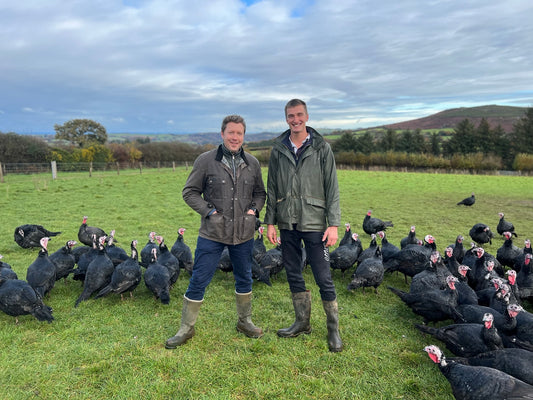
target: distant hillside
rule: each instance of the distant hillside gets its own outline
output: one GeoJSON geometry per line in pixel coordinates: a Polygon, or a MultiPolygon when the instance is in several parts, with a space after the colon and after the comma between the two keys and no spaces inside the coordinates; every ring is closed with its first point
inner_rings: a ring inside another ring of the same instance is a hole
{"type": "MultiPolygon", "coordinates": [[[[478,107],[465,107],[447,110],[422,118],[376,127],[367,128],[363,130],[379,128],[391,128],[396,130],[439,129],[453,128],[467,117],[476,127],[484,117],[492,127],[496,127],[499,123],[506,132],[511,132],[515,122],[523,116],[528,108],[520,107],[487,105],[478,107]]],[[[179,134],[163,133],[158,134],[150,133],[146,134],[116,133],[108,133],[109,141],[134,141],[138,139],[148,139],[153,142],[161,142],[178,141],[196,145],[217,144],[221,142],[220,132],[212,133],[179,134]]],[[[250,143],[268,141],[279,135],[282,132],[264,132],[260,133],[246,133],[245,142],[250,143]]],[[[317,128],[323,135],[334,134],[340,130],[317,128]]]]}
{"type": "Polygon", "coordinates": [[[514,123],[522,117],[528,108],[521,107],[504,106],[492,105],[487,105],[476,107],[464,107],[446,110],[423,118],[387,125],[383,127],[398,130],[411,129],[409,130],[420,129],[438,129],[453,128],[464,119],[469,119],[476,127],[483,117],[486,119],[492,128],[500,124],[506,132],[512,132],[514,123]]]}

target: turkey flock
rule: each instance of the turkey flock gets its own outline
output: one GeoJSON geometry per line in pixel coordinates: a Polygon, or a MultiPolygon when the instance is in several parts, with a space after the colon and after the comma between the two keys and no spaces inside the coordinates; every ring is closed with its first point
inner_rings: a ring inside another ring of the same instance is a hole
{"type": "MultiPolygon", "coordinates": [[[[358,234],[352,232],[350,224],[346,224],[346,231],[339,247],[330,253],[331,268],[341,270],[343,275],[355,265],[348,291],[372,286],[376,293],[386,273],[402,273],[406,283],[410,277],[409,292],[391,286],[387,286],[411,311],[423,320],[414,327],[429,338],[438,340],[454,357],[447,358],[437,345],[429,345],[424,349],[449,382],[455,399],[533,399],[533,315],[522,306],[533,299],[533,254],[530,240],[525,238],[523,247],[516,246],[512,239],[517,237],[513,224],[500,213],[496,231],[504,240],[494,256],[483,249],[484,244],[491,243],[496,236],[486,224],[477,223],[468,231],[472,241],[469,247],[463,245],[464,237],[460,235],[440,253],[432,235],[425,235],[422,240],[416,237],[416,229],[413,225],[398,247],[388,241],[384,231],[394,224],[373,217],[369,210],[363,221],[363,230],[371,237],[369,248],[363,249],[358,234]]],[[[473,195],[457,204],[471,206],[475,200],[473,195]]]]}
{"type": "MultiPolygon", "coordinates": [[[[393,222],[374,218],[370,209],[363,218],[362,229],[371,238],[368,247],[364,248],[359,236],[348,222],[337,248],[329,252],[332,274],[338,269],[343,277],[349,272],[348,291],[370,288],[377,294],[386,274],[403,274],[409,286],[409,292],[387,286],[422,321],[413,327],[428,337],[439,341],[453,356],[448,358],[437,345],[429,345],[424,349],[449,382],[456,399],[476,399],[533,398],[533,315],[523,305],[533,299],[533,254],[530,240],[526,239],[520,247],[512,242],[518,236],[513,225],[500,212],[496,232],[504,241],[494,256],[482,247],[497,237],[488,226],[479,222],[470,228],[471,246],[464,246],[465,238],[461,234],[439,253],[434,236],[428,234],[419,240],[415,226],[410,227],[405,237],[396,245],[388,241],[385,231],[394,226],[393,222]]],[[[157,301],[168,305],[170,301],[170,291],[182,271],[192,275],[193,257],[190,247],[184,242],[185,228],[178,229],[176,240],[169,249],[163,237],[154,232],[148,233],[148,241],[141,248],[137,240],[131,240],[128,252],[116,245],[115,232],[88,225],[85,215],[79,228],[77,241],[71,240],[52,254],[47,253],[50,237],[58,236],[62,232],[50,231],[39,225],[28,224],[17,227],[14,234],[15,242],[22,248],[40,248],[36,258],[28,267],[25,280],[21,279],[0,256],[0,310],[13,317],[30,314],[40,321],[53,322],[53,310],[44,303],[57,281],[71,277],[81,283],[77,299],[72,302],[75,308],[85,301],[111,295],[130,296],[142,281],[157,301]]],[[[283,269],[280,244],[268,251],[264,243],[264,228],[258,218],[253,248],[252,275],[255,280],[271,286],[271,282],[283,269]]],[[[226,248],[217,267],[226,274],[233,270],[226,248]]],[[[475,200],[474,193],[456,205],[471,206],[475,200]]],[[[302,270],[308,265],[304,247],[301,248],[302,270]]]]}

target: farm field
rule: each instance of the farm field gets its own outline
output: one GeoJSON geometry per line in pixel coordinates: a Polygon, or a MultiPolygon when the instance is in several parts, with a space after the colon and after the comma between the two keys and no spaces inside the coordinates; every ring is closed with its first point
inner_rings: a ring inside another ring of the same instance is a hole
{"type": "MultiPolygon", "coordinates": [[[[339,271],[333,271],[339,301],[340,329],[345,351],[333,355],[327,350],[325,316],[311,272],[308,267],[304,275],[312,296],[312,334],[290,339],[277,338],[276,330],[291,324],[295,318],[284,271],[272,280],[273,287],[254,281],[253,321],[266,332],[260,340],[249,339],[235,331],[236,315],[232,275],[218,271],[208,289],[196,326],[196,336],[177,350],[165,350],[163,341],[176,333],[180,322],[182,298],[188,283],[188,275],[183,270],[171,293],[170,305],[164,305],[154,299],[142,281],[132,298],[111,295],[102,299],[84,301],[75,309],[74,304],[82,289],[79,280],[58,281],[44,301],[53,308],[54,320],[51,324],[40,322],[31,316],[21,316],[17,325],[13,317],[0,313],[0,371],[3,399],[134,399],[186,398],[191,399],[453,399],[449,384],[423,350],[424,346],[438,342],[416,330],[414,324],[423,321],[387,289],[387,285],[409,290],[402,274],[387,274],[376,295],[372,290],[350,292],[346,289],[353,268],[343,277],[339,271]]],[[[13,240],[14,228],[23,224],[39,224],[53,231],[62,231],[47,245],[50,254],[71,239],[77,240],[77,233],[84,215],[88,216],[88,225],[116,231],[117,244],[128,251],[131,240],[138,239],[140,250],[148,240],[148,232],[154,231],[163,236],[169,247],[175,242],[178,228],[186,227],[185,240],[194,252],[200,217],[182,201],[181,191],[190,170],[183,167],[175,169],[112,172],[82,173],[61,173],[55,181],[49,174],[25,175],[6,175],[0,186],[0,253],[21,279],[25,279],[27,268],[37,256],[37,249],[22,249],[13,240]]],[[[518,236],[513,243],[522,248],[524,239],[533,237],[533,181],[532,177],[378,172],[339,170],[342,221],[351,223],[366,248],[371,240],[362,230],[362,221],[367,211],[372,209],[372,216],[395,223],[387,232],[388,241],[398,246],[413,224],[420,239],[427,234],[434,235],[440,253],[461,233],[469,246],[468,230],[476,223],[483,222],[496,231],[499,211],[515,225],[518,236]],[[473,207],[456,206],[458,202],[472,193],[477,196],[473,207]]],[[[497,235],[492,244],[483,247],[494,256],[504,241],[497,235]]],[[[344,228],[339,226],[339,239],[343,234],[344,228]]]]}

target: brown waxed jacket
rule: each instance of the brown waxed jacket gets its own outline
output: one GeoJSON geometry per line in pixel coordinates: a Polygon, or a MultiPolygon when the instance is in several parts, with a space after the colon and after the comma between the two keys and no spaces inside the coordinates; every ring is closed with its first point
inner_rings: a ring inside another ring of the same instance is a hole
{"type": "Polygon", "coordinates": [[[236,177],[234,181],[231,170],[222,162],[223,154],[221,144],[217,149],[213,149],[198,156],[194,163],[193,168],[187,180],[182,192],[183,199],[192,209],[201,215],[201,225],[198,233],[200,237],[230,245],[240,244],[253,238],[255,232],[256,216],[246,213],[251,209],[255,209],[257,217],[264,205],[266,196],[260,165],[257,159],[250,154],[242,151],[241,155],[243,162],[236,169],[236,177]],[[214,208],[218,213],[209,215],[214,208]]]}

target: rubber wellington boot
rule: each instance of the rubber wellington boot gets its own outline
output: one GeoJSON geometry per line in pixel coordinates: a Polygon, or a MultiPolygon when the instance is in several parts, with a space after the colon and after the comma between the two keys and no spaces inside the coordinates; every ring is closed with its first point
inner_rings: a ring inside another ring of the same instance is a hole
{"type": "Polygon", "coordinates": [[[181,322],[181,326],[176,335],[170,338],[166,341],[165,346],[168,349],[174,349],[178,346],[185,344],[188,340],[194,336],[195,332],[194,326],[196,322],[203,300],[197,301],[191,300],[184,296],[181,322]]]}
{"type": "Polygon", "coordinates": [[[260,338],[263,334],[263,330],[260,328],[254,325],[251,319],[252,307],[251,300],[252,302],[252,292],[244,294],[236,293],[236,305],[238,317],[238,321],[236,327],[237,331],[242,333],[251,338],[260,338]]]}
{"type": "Polygon", "coordinates": [[[277,331],[277,335],[281,337],[295,337],[303,333],[306,334],[311,334],[310,318],[311,310],[311,294],[309,290],[302,292],[292,293],[292,299],[295,312],[295,322],[288,328],[281,329],[277,331]]]}
{"type": "Polygon", "coordinates": [[[323,301],[323,307],[325,311],[327,318],[327,335],[329,351],[332,352],[341,352],[343,348],[342,340],[341,340],[339,332],[338,305],[336,300],[331,301],[323,301]]]}

